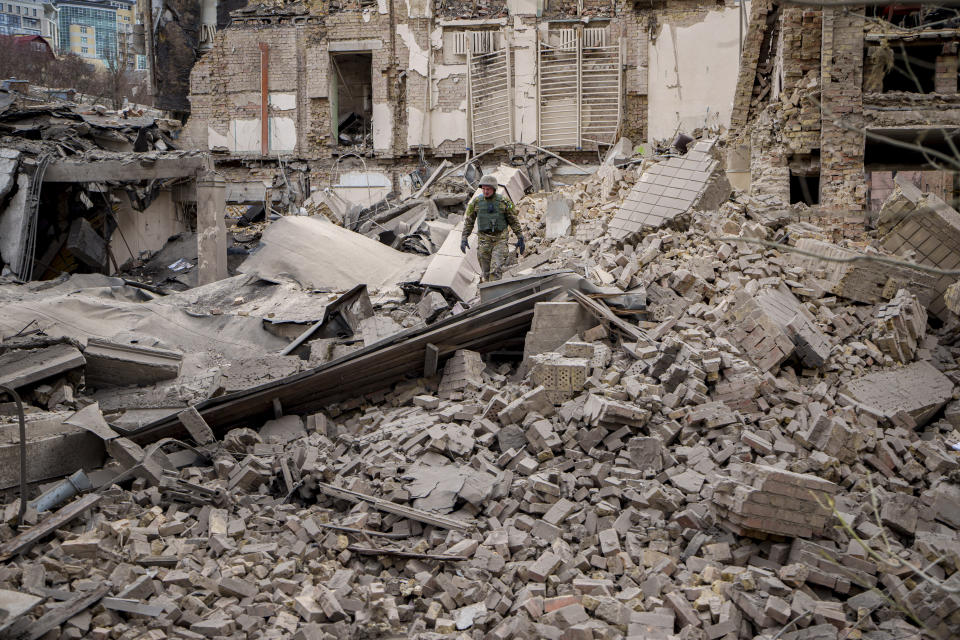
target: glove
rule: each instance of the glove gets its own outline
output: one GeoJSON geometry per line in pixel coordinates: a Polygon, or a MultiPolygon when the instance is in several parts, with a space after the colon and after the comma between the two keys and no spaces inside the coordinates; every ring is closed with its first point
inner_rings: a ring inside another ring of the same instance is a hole
{"type": "Polygon", "coordinates": [[[519,254],[523,254],[525,251],[525,244],[523,236],[518,236],[516,247],[519,254]]]}
{"type": "Polygon", "coordinates": [[[469,239],[463,238],[460,247],[462,253],[466,253],[469,247],[468,240],[469,239]]]}

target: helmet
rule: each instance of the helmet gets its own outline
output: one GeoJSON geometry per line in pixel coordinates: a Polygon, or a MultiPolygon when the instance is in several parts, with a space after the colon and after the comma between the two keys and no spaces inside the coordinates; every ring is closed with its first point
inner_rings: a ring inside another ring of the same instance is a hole
{"type": "Polygon", "coordinates": [[[489,186],[495,189],[498,187],[498,181],[494,176],[490,175],[485,175],[480,179],[479,184],[480,187],[489,186]]]}

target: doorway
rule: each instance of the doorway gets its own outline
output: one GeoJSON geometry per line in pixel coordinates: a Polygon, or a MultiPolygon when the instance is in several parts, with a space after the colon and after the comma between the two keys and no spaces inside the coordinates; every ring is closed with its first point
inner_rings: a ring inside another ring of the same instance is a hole
{"type": "Polygon", "coordinates": [[[330,79],[331,86],[332,132],[337,146],[363,149],[372,147],[372,53],[331,53],[331,65],[333,72],[330,79]]]}

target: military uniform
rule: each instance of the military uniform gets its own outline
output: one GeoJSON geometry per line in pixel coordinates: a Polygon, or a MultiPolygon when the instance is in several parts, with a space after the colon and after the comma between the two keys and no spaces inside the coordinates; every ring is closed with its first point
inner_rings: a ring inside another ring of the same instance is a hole
{"type": "Polygon", "coordinates": [[[478,258],[481,268],[481,282],[500,279],[501,271],[509,250],[508,245],[508,229],[512,229],[519,239],[523,234],[516,216],[515,205],[508,199],[496,193],[488,199],[481,194],[476,195],[468,204],[462,237],[462,241],[466,241],[470,235],[476,221],[478,234],[478,258]]]}

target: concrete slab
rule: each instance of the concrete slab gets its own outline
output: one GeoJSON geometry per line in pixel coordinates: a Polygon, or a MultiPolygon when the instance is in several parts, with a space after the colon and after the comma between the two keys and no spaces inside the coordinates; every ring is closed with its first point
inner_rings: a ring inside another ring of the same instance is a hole
{"type": "MultiPolygon", "coordinates": [[[[491,173],[498,181],[498,183],[506,192],[506,193],[515,204],[519,202],[526,193],[526,189],[532,186],[528,176],[525,170],[520,168],[501,165],[491,173]]],[[[475,193],[482,193],[479,189],[475,193]]]]}
{"type": "Polygon", "coordinates": [[[39,604],[45,600],[43,598],[15,591],[4,589],[0,591],[0,609],[3,613],[3,618],[0,622],[0,632],[6,630],[22,616],[39,604]]]}
{"type": "Polygon", "coordinates": [[[910,415],[919,426],[923,426],[951,399],[954,385],[952,381],[926,361],[920,361],[905,367],[868,374],[850,381],[840,389],[840,396],[879,416],[890,419],[902,412],[910,415]]]}
{"type": "MultiPolygon", "coordinates": [[[[82,428],[65,424],[68,413],[58,414],[42,414],[38,416],[27,416],[26,432],[27,436],[27,480],[32,483],[68,475],[80,469],[89,470],[102,466],[105,456],[104,444],[100,437],[82,428]]],[[[0,490],[19,485],[19,461],[20,457],[19,428],[16,422],[0,423],[0,490]]]]}
{"type": "Polygon", "coordinates": [[[76,218],[70,227],[66,245],[68,250],[81,262],[95,269],[103,268],[106,264],[107,258],[107,245],[105,241],[85,218],[76,218]]]}
{"type": "Polygon", "coordinates": [[[420,281],[420,285],[450,289],[461,301],[469,301],[476,297],[478,276],[480,268],[477,256],[477,236],[475,231],[470,235],[468,251],[464,254],[460,250],[460,239],[464,222],[460,222],[447,236],[439,250],[432,258],[420,281]]]}
{"type": "Polygon", "coordinates": [[[345,291],[360,284],[366,284],[370,291],[377,291],[401,282],[416,280],[421,276],[428,259],[424,257],[400,252],[367,237],[314,217],[283,217],[270,225],[262,236],[263,245],[244,262],[238,270],[243,273],[255,274],[269,281],[295,281],[304,288],[345,291]]]}
{"type": "Polygon", "coordinates": [[[67,344],[59,344],[40,349],[12,351],[0,356],[0,384],[16,389],[63,373],[85,365],[84,355],[74,346],[67,344]]]}
{"type": "Polygon", "coordinates": [[[21,154],[17,149],[2,148],[0,151],[0,204],[4,201],[7,196],[12,190],[17,181],[17,171],[21,154]]]}
{"type": "Polygon", "coordinates": [[[30,186],[30,177],[22,173],[17,176],[17,191],[8,200],[6,208],[0,211],[0,258],[13,269],[17,269],[25,244],[26,204],[30,186]]]}
{"type": "Polygon", "coordinates": [[[563,237],[569,234],[571,226],[572,213],[570,200],[559,194],[553,194],[546,199],[546,216],[545,214],[546,225],[545,238],[552,239],[563,237]]]}

